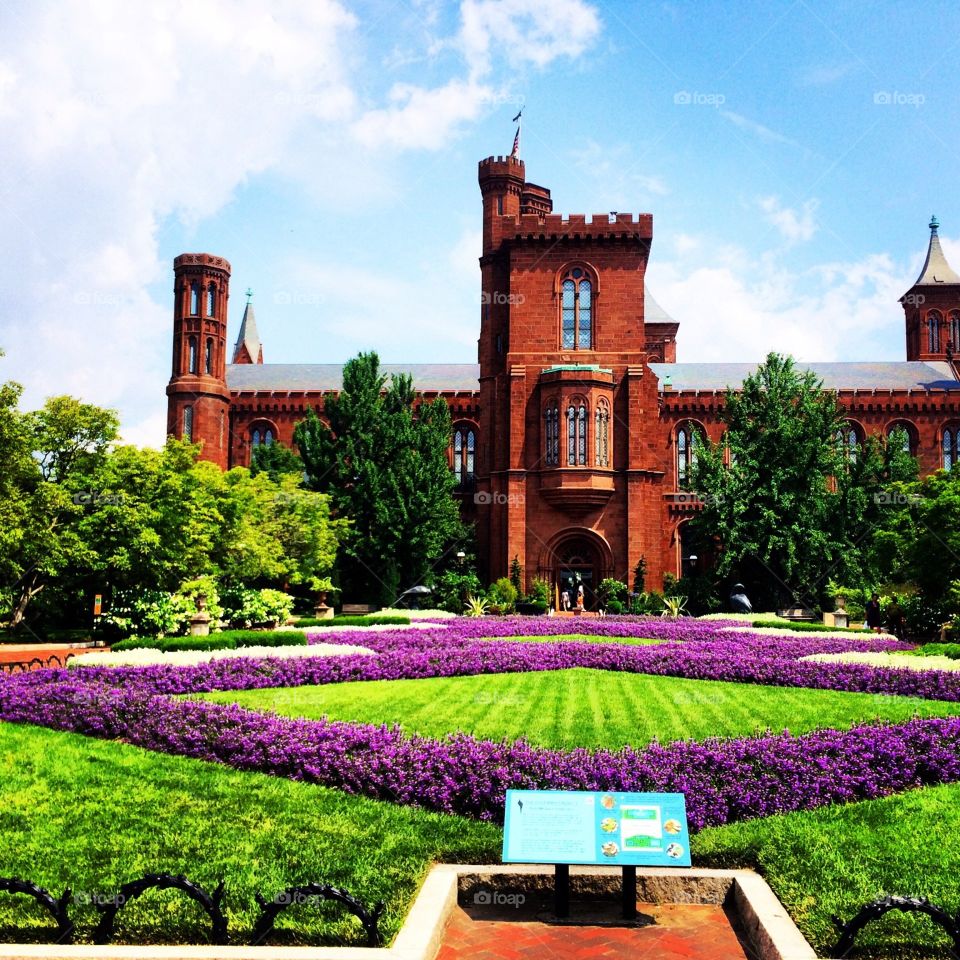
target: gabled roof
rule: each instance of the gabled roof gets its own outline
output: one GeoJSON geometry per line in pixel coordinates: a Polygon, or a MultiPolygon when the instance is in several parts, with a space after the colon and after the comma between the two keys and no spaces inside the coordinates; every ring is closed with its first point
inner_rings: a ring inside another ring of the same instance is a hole
{"type": "MultiPolygon", "coordinates": [[[[830,390],[858,389],[903,390],[911,389],[960,391],[960,382],[954,376],[949,364],[942,361],[894,361],[890,362],[827,362],[795,363],[799,371],[810,370],[830,390]]],[[[754,363],[651,363],[650,368],[658,378],[661,391],[666,380],[674,391],[692,390],[723,391],[729,388],[737,389],[748,375],[754,373],[760,364],[754,363]]]]}
{"type": "Polygon", "coordinates": [[[257,328],[252,302],[248,300],[245,309],[238,337],[233,354],[233,362],[237,363],[241,353],[241,349],[245,347],[251,364],[262,364],[262,347],[257,328]]]}
{"type": "MultiPolygon", "coordinates": [[[[343,364],[234,364],[226,367],[227,384],[231,391],[296,392],[308,391],[317,392],[339,391],[342,386],[343,364]]],[[[463,391],[479,391],[479,364],[415,364],[381,364],[381,371],[388,375],[408,373],[412,375],[414,388],[420,392],[463,391]]]]}
{"type": "Polygon", "coordinates": [[[676,322],[662,307],[654,298],[650,292],[646,284],[644,284],[644,323],[671,323],[676,322]]]}
{"type": "Polygon", "coordinates": [[[914,285],[953,284],[960,284],[960,276],[950,267],[942,250],[938,235],[939,222],[933,215],[929,225],[931,233],[926,260],[920,275],[914,285]]]}

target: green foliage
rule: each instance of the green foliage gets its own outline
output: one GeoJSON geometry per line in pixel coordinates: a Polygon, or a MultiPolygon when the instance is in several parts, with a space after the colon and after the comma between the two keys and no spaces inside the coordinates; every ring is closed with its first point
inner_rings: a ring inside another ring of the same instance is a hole
{"type": "Polygon", "coordinates": [[[463,570],[451,568],[436,576],[433,583],[433,602],[440,609],[457,614],[462,613],[467,597],[479,594],[483,588],[475,571],[471,569],[463,570]]]}
{"type": "Polygon", "coordinates": [[[131,637],[112,645],[114,651],[125,651],[135,649],[153,649],[165,652],[222,650],[249,647],[277,647],[306,645],[306,635],[299,630],[267,631],[228,630],[204,636],[157,637],[131,637]]]}
{"type": "Polygon", "coordinates": [[[914,653],[921,656],[944,656],[956,660],[960,660],[960,643],[947,642],[943,643],[934,642],[922,645],[915,650],[914,653]]]}
{"type": "Polygon", "coordinates": [[[637,594],[644,594],[646,589],[645,585],[647,570],[647,562],[645,557],[641,556],[635,567],[634,572],[633,592],[637,594]]]}
{"type": "Polygon", "coordinates": [[[851,460],[846,449],[836,441],[843,417],[835,395],[824,390],[812,372],[798,372],[790,358],[771,353],[754,374],[746,378],[740,391],[728,391],[721,416],[726,427],[725,440],[731,463],[725,464],[724,444],[703,444],[693,470],[693,485],[705,501],[705,509],[691,522],[694,535],[719,541],[717,569],[719,576],[742,580],[762,607],[795,604],[816,608],[828,575],[847,582],[858,582],[871,572],[871,557],[866,549],[870,535],[883,511],[883,492],[916,472],[915,463],[896,446],[869,439],[851,460]]]}
{"type": "Polygon", "coordinates": [[[522,567],[516,554],[510,564],[510,569],[509,578],[515,589],[518,595],[522,593],[522,567]]]}
{"type": "Polygon", "coordinates": [[[872,630],[868,628],[839,628],[821,623],[805,621],[794,621],[776,618],[765,618],[752,621],[751,626],[757,628],[766,628],[787,629],[799,632],[822,632],[833,633],[872,634],[872,630]]]}
{"type": "Polygon", "coordinates": [[[512,612],[515,606],[518,595],[517,589],[509,578],[504,577],[497,580],[488,590],[488,597],[491,607],[498,608],[497,612],[504,613],[512,612]]]}
{"type": "Polygon", "coordinates": [[[608,612],[622,612],[623,608],[627,601],[628,587],[626,583],[613,578],[607,578],[601,581],[597,589],[598,598],[602,606],[608,609],[608,612]],[[611,603],[615,603],[620,607],[620,611],[611,610],[611,603]]]}
{"type": "Polygon", "coordinates": [[[292,449],[277,441],[268,444],[264,443],[258,444],[254,449],[251,459],[250,471],[252,476],[256,477],[260,473],[267,473],[271,479],[276,482],[284,475],[290,474],[295,476],[299,482],[302,478],[304,473],[304,465],[299,456],[292,449]]]}
{"type": "Polygon", "coordinates": [[[549,607],[553,600],[551,583],[544,578],[538,577],[532,581],[530,593],[528,599],[534,602],[542,603],[546,605],[545,609],[549,607]]]}
{"type": "Polygon", "coordinates": [[[481,617],[486,614],[488,606],[488,600],[484,597],[479,597],[469,596],[465,602],[464,615],[471,617],[481,617]]]}
{"type": "Polygon", "coordinates": [[[676,619],[686,614],[686,598],[679,596],[665,596],[663,599],[663,609],[660,615],[665,618],[676,619]]]}
{"type": "Polygon", "coordinates": [[[375,353],[361,354],[344,365],[342,391],[324,398],[324,423],[313,410],[296,426],[295,439],[313,490],[329,493],[337,516],[352,519],[352,534],[344,543],[340,580],[349,595],[390,604],[404,588],[427,580],[433,564],[464,532],[453,493],[455,481],[447,460],[451,429],[449,410],[442,399],[416,404],[410,376],[396,376],[388,383],[375,353]]]}

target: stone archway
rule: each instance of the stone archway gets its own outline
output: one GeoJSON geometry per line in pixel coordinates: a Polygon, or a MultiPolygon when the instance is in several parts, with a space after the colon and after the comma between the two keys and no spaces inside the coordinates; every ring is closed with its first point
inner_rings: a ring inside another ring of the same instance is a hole
{"type": "Polygon", "coordinates": [[[544,550],[540,566],[541,575],[550,580],[561,596],[565,590],[570,591],[571,605],[575,605],[578,591],[582,585],[584,598],[584,608],[588,610],[597,609],[596,591],[601,581],[609,576],[612,568],[612,552],[606,541],[594,531],[584,528],[573,528],[562,532],[554,537],[544,550]]]}

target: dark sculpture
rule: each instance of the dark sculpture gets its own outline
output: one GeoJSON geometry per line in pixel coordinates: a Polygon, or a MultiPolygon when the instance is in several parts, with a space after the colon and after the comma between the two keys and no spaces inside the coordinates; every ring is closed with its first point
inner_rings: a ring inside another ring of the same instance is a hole
{"type": "Polygon", "coordinates": [[[732,612],[739,613],[753,613],[752,605],[745,593],[745,586],[741,583],[736,583],[732,588],[729,598],[729,602],[732,612]]]}
{"type": "Polygon", "coordinates": [[[57,899],[46,890],[31,882],[16,878],[0,878],[0,891],[5,891],[16,894],[24,894],[30,896],[48,912],[57,923],[57,937],[54,942],[58,944],[66,944],[71,942],[75,929],[74,925],[68,915],[68,908],[71,898],[71,893],[70,889],[65,889],[61,897],[57,899]]]}
{"type": "Polygon", "coordinates": [[[951,937],[954,946],[947,952],[950,956],[956,958],[960,957],[960,919],[956,919],[941,907],[930,903],[927,898],[917,897],[886,896],[870,903],[861,908],[854,918],[845,924],[837,917],[831,918],[842,936],[829,955],[838,958],[845,958],[853,947],[856,936],[865,926],[892,910],[925,913],[951,937]]]}

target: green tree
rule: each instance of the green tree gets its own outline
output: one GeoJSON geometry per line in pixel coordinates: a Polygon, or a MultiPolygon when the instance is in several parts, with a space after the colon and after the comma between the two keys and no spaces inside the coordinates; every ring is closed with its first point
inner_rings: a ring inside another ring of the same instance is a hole
{"type": "Polygon", "coordinates": [[[17,385],[7,384],[0,399],[0,415],[4,421],[0,441],[11,458],[8,480],[10,499],[4,509],[5,531],[0,546],[0,564],[10,616],[10,625],[17,628],[23,621],[29,604],[62,572],[87,567],[92,560],[92,548],[79,532],[77,522],[84,506],[95,494],[90,481],[118,435],[119,423],[116,413],[63,396],[48,399],[41,410],[21,415],[13,405],[20,399],[17,385]]]}
{"type": "Polygon", "coordinates": [[[336,516],[351,519],[351,534],[343,544],[342,583],[352,594],[391,604],[403,588],[424,581],[439,558],[464,536],[457,505],[451,493],[455,483],[446,458],[452,427],[446,402],[440,399],[415,405],[415,396],[410,376],[386,377],[381,371],[376,353],[361,354],[344,365],[342,391],[325,399],[324,422],[312,409],[295,430],[295,440],[308,475],[308,487],[330,495],[336,516]]]}
{"type": "Polygon", "coordinates": [[[281,475],[292,474],[302,478],[304,471],[303,462],[296,452],[279,442],[275,441],[269,444],[262,443],[255,447],[251,460],[250,473],[254,476],[265,471],[275,482],[281,475]]]}
{"type": "Polygon", "coordinates": [[[839,521],[846,516],[835,489],[844,491],[850,516],[861,503],[855,482],[847,472],[849,465],[837,440],[842,418],[835,394],[825,391],[813,373],[797,371],[791,358],[771,353],[738,391],[728,391],[721,414],[731,463],[724,462],[724,444],[703,444],[693,470],[693,485],[706,504],[692,526],[701,543],[713,543],[717,549],[717,574],[742,580],[762,604],[796,602],[815,607],[828,578],[849,562],[849,551],[855,550],[854,532],[839,521]]]}

